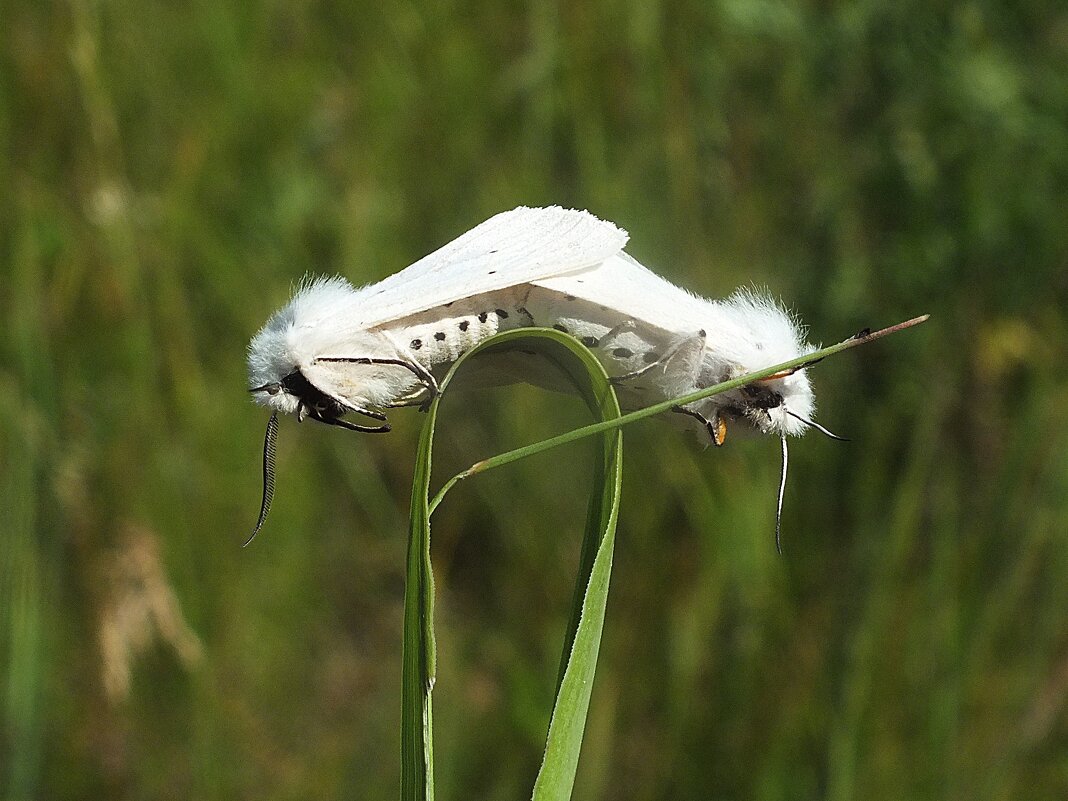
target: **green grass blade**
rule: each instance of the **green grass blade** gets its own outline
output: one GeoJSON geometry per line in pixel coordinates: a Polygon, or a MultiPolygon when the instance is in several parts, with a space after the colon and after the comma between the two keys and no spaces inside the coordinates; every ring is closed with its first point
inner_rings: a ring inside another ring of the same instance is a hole
{"type": "Polygon", "coordinates": [[[406,568],[403,635],[402,680],[402,746],[401,801],[431,801],[434,796],[433,769],[432,703],[431,695],[435,673],[436,650],[433,620],[434,593],[432,569],[430,559],[430,535],[428,497],[432,458],[432,446],[438,406],[436,402],[431,405],[420,437],[414,474],[406,568]]]}
{"type": "Polygon", "coordinates": [[[602,457],[597,466],[568,629],[562,654],[557,691],[543,762],[534,787],[534,799],[569,799],[573,786],[596,665],[607,600],[620,489],[621,453],[621,426],[779,373],[800,369],[848,349],[925,322],[926,315],[874,332],[866,331],[837,344],[787,362],[624,415],[620,413],[615,393],[603,368],[592,353],[571,336],[551,329],[519,329],[494,336],[457,360],[440,385],[443,394],[464,362],[481,353],[514,350],[534,351],[555,365],[586,401],[599,422],[486,459],[449,479],[431,501],[429,497],[433,437],[442,393],[433,399],[421,436],[414,479],[406,582],[402,706],[402,801],[427,801],[433,798],[432,693],[436,662],[433,617],[433,579],[430,560],[430,516],[449,490],[464,478],[594,434],[604,434],[602,457]]]}
{"type": "MultiPolygon", "coordinates": [[[[603,447],[594,466],[594,480],[570,620],[562,652],[557,697],[552,714],[543,763],[534,787],[535,799],[568,799],[573,785],[592,687],[607,599],[620,489],[622,445],[621,431],[617,428],[605,432],[603,447]]],[[[414,477],[406,581],[402,693],[402,801],[427,801],[434,796],[433,767],[432,700],[436,661],[433,619],[434,588],[430,557],[430,514],[457,479],[453,479],[428,503],[434,433],[441,393],[432,402],[421,434],[414,477]]],[[[601,364],[589,350],[571,336],[549,329],[524,329],[494,336],[457,361],[440,384],[444,394],[462,365],[469,359],[487,352],[500,354],[513,349],[537,353],[582,396],[599,421],[619,419],[620,412],[615,393],[601,364]]]]}
{"type": "MultiPolygon", "coordinates": [[[[480,461],[449,479],[431,502],[429,506],[431,513],[448,491],[460,481],[473,475],[600,433],[669,411],[678,406],[686,405],[784,372],[800,370],[844,351],[920,324],[928,319],[930,315],[923,315],[874,332],[864,331],[837,344],[820,349],[809,354],[672,399],[624,414],[617,418],[609,418],[530,445],[515,449],[480,461]]],[[[509,333],[516,334],[541,329],[521,329],[509,333]]]]}
{"type": "MultiPolygon", "coordinates": [[[[542,765],[537,776],[532,796],[537,801],[566,801],[571,797],[594,680],[606,609],[614,549],[615,533],[620,499],[622,468],[622,429],[605,430],[589,508],[570,620],[563,650],[555,700],[542,765]]],[[[588,378],[605,402],[593,409],[602,420],[619,420],[620,412],[615,394],[603,371],[590,367],[588,378]]]]}

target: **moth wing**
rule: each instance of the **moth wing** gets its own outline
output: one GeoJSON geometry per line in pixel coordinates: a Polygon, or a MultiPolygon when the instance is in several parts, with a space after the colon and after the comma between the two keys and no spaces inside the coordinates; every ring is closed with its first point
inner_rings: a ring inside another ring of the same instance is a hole
{"type": "Polygon", "coordinates": [[[669,334],[695,332],[703,328],[704,310],[708,301],[681,288],[646,268],[625,252],[620,252],[600,264],[585,270],[533,280],[532,284],[561,294],[573,296],[618,313],[621,321],[629,319],[661,330],[669,334]]]}
{"type": "Polygon", "coordinates": [[[572,210],[555,206],[542,208],[521,207],[496,215],[401,271],[377,283],[358,290],[361,312],[357,324],[364,327],[374,326],[472,296],[586,268],[603,262],[621,251],[629,238],[627,232],[587,211],[572,210]]]}

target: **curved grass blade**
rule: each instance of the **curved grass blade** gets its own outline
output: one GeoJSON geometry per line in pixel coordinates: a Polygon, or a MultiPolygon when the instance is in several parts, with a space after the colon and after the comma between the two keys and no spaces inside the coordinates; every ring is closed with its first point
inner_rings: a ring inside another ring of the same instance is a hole
{"type": "MultiPolygon", "coordinates": [[[[605,431],[594,478],[569,624],[562,654],[555,701],[546,742],[546,748],[532,795],[534,801],[567,801],[571,797],[578,763],[603,630],[614,550],[615,534],[620,500],[622,471],[622,429],[605,431]]],[[[593,409],[602,420],[618,420],[620,416],[618,401],[602,368],[596,373],[590,366],[589,378],[597,384],[597,390],[604,401],[599,409],[593,409]]],[[[584,347],[585,355],[592,356],[584,347]]]]}
{"type": "MultiPolygon", "coordinates": [[[[533,791],[536,799],[567,799],[571,795],[592,687],[607,600],[620,489],[622,436],[618,428],[607,431],[594,466],[594,482],[569,625],[562,653],[557,696],[552,714],[543,762],[533,791]]],[[[428,801],[434,797],[433,762],[432,693],[435,678],[434,591],[430,555],[430,515],[454,480],[440,491],[432,504],[428,503],[434,433],[441,394],[431,402],[420,439],[414,478],[407,560],[402,688],[402,801],[428,801]]],[[[489,352],[500,354],[512,350],[537,353],[582,396],[593,413],[601,421],[618,419],[620,412],[615,393],[600,363],[588,349],[572,337],[551,329],[523,329],[494,336],[456,362],[440,384],[443,394],[467,359],[489,352]]]]}
{"type": "Polygon", "coordinates": [[[467,358],[492,349],[534,350],[548,356],[571,377],[577,389],[602,419],[597,423],[480,461],[447,481],[432,500],[428,502],[432,440],[440,396],[433,400],[421,439],[413,493],[405,614],[402,799],[433,799],[431,693],[434,678],[433,583],[429,558],[429,516],[452,487],[467,477],[594,434],[605,434],[604,457],[598,472],[598,490],[591,500],[575,596],[544,759],[534,789],[534,799],[566,801],[571,794],[603,625],[614,541],[621,461],[621,426],[783,372],[800,370],[838,353],[925,322],[928,314],[873,332],[867,329],[839,343],[784,363],[621,416],[612,388],[593,354],[570,336],[548,329],[521,329],[494,336],[456,362],[441,385],[444,390],[467,358]],[[550,342],[556,342],[578,357],[578,361],[551,356],[550,342]],[[574,365],[584,364],[587,380],[578,379],[574,365]]]}
{"type": "MultiPolygon", "coordinates": [[[[431,502],[430,507],[431,513],[449,489],[460,481],[476,474],[615,428],[669,411],[678,406],[683,406],[778,374],[804,369],[836,354],[926,322],[930,317],[926,314],[874,332],[867,329],[837,344],[820,349],[806,355],[690,393],[680,397],[664,401],[612,418],[588,425],[542,441],[515,449],[480,461],[449,479],[431,502]]],[[[520,329],[509,333],[517,334],[537,329],[520,329]]]]}
{"type": "Polygon", "coordinates": [[[433,777],[432,705],[431,696],[435,671],[436,645],[434,639],[433,617],[434,591],[429,549],[430,545],[429,511],[427,502],[432,456],[432,447],[438,404],[435,398],[429,409],[419,442],[414,475],[406,565],[402,669],[402,754],[401,801],[430,801],[434,798],[433,777]]]}

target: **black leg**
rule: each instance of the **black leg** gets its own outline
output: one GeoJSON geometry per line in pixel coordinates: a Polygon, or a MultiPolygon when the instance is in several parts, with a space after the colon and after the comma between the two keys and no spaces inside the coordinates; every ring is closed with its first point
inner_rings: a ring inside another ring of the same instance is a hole
{"type": "MultiPolygon", "coordinates": [[[[362,426],[351,422],[339,417],[324,417],[321,412],[315,409],[308,408],[308,413],[311,418],[323,423],[363,433],[385,433],[391,430],[389,423],[376,427],[362,426]]],[[[385,416],[375,412],[373,416],[380,415],[382,420],[386,420],[385,416]]]]}
{"type": "Polygon", "coordinates": [[[351,406],[349,407],[352,411],[379,421],[386,421],[387,417],[384,413],[374,410],[351,406]]]}
{"type": "Polygon", "coordinates": [[[695,410],[686,408],[681,406],[677,406],[672,409],[673,412],[685,414],[696,419],[701,422],[709,436],[712,443],[718,447],[724,443],[726,434],[726,424],[723,418],[717,414],[714,420],[710,420],[700,413],[695,410]]]}

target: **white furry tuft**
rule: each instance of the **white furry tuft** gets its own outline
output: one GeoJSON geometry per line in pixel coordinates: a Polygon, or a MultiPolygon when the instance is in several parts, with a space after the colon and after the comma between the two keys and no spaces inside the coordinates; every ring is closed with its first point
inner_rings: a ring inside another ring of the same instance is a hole
{"type": "MultiPolygon", "coordinates": [[[[740,289],[724,300],[711,303],[721,317],[722,328],[713,328],[724,335],[716,344],[726,360],[732,361],[745,373],[750,373],[803,356],[819,348],[805,342],[804,329],[790,312],[769,296],[749,289],[740,289]]],[[[771,424],[768,430],[793,435],[803,435],[808,427],[803,422],[787,414],[786,410],[803,418],[812,419],[816,408],[815,399],[807,373],[803,370],[784,377],[762,382],[783,397],[782,406],[767,410],[771,424]]]]}
{"type": "MultiPolygon", "coordinates": [[[[248,371],[250,387],[257,387],[280,382],[293,371],[305,367],[314,356],[318,344],[326,340],[336,341],[353,301],[355,290],[345,278],[335,277],[306,277],[302,279],[289,302],[272,315],[251,341],[248,350],[248,371]]],[[[259,403],[284,413],[295,413],[299,400],[285,391],[274,394],[259,392],[252,397],[259,403]]]]}

